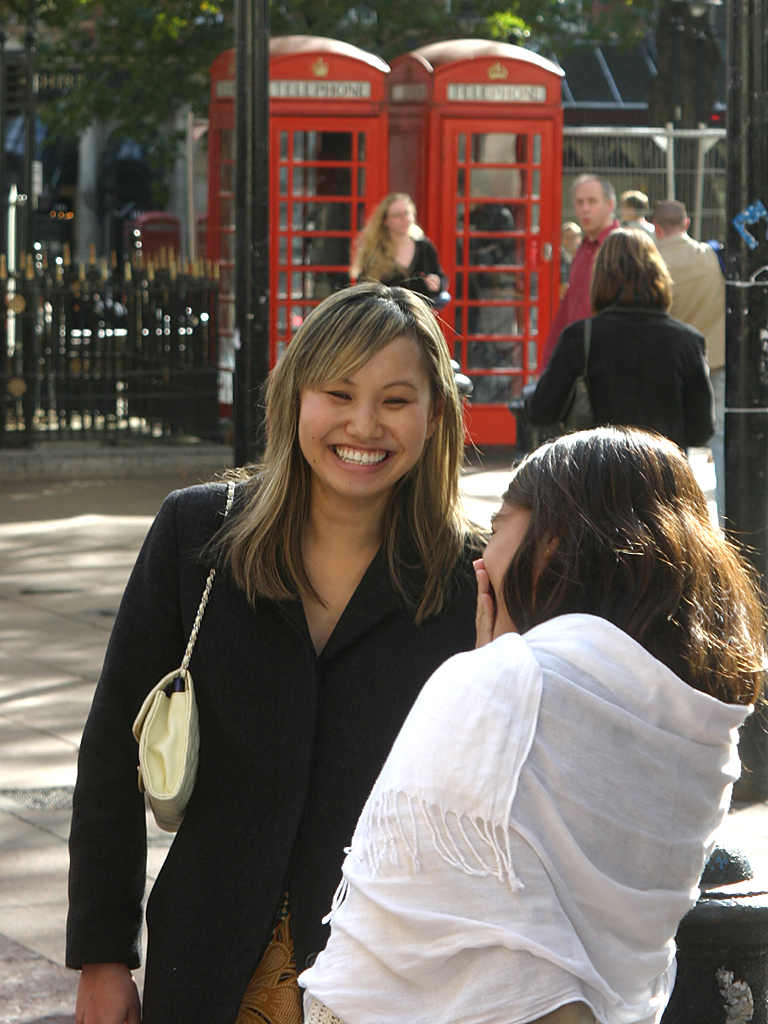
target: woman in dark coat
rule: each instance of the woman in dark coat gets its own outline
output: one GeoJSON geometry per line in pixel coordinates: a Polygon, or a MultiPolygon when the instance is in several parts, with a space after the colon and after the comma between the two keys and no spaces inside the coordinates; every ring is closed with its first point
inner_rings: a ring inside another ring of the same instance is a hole
{"type": "Polygon", "coordinates": [[[131,973],[139,964],[146,857],[145,806],[136,784],[137,747],[130,728],[148,691],[181,662],[211,561],[219,567],[191,662],[201,723],[197,785],[147,905],[148,943],[143,1013],[144,1024],[285,1024],[302,1020],[292,945],[301,968],[325,945],[327,912],[354,823],[402,722],[428,676],[448,655],[474,646],[474,592],[471,559],[479,538],[461,510],[458,483],[464,441],[461,408],[445,343],[429,307],[408,292],[371,283],[333,295],[308,317],[270,378],[267,394],[268,437],[264,463],[241,474],[231,515],[224,521],[225,485],[211,484],[176,492],[167,499],[149,533],[123,598],[82,742],[72,821],[67,964],[81,970],[77,1024],[138,1024],[140,1009],[131,973]]]}
{"type": "Polygon", "coordinates": [[[351,271],[352,277],[362,281],[379,281],[387,285],[404,287],[417,292],[433,304],[443,306],[449,297],[439,298],[448,288],[448,279],[442,267],[435,247],[416,222],[416,210],[412,199],[405,193],[391,193],[379,203],[358,239],[351,271]]]}
{"type": "MultiPolygon", "coordinates": [[[[704,445],[715,432],[714,402],[705,353],[705,339],[699,332],[668,315],[672,299],[672,280],[650,235],[636,229],[618,229],[606,238],[596,258],[590,294],[592,309],[588,380],[596,425],[636,426],[655,430],[684,448],[704,445]]],[[[575,378],[584,371],[585,321],[578,321],[564,329],[546,369],[524,408],[533,425],[555,424],[560,420],[575,378]]]]}

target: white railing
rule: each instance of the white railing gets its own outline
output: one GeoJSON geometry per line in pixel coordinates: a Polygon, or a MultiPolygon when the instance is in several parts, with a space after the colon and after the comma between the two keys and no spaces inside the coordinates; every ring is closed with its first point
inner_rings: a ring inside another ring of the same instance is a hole
{"type": "Polygon", "coordinates": [[[669,125],[663,127],[566,127],[564,133],[563,221],[575,219],[571,194],[571,184],[581,173],[592,172],[611,180],[618,195],[627,190],[636,189],[648,194],[651,206],[662,200],[675,199],[685,202],[691,221],[690,234],[699,240],[725,239],[726,162],[726,130],[713,128],[676,129],[669,125]]]}

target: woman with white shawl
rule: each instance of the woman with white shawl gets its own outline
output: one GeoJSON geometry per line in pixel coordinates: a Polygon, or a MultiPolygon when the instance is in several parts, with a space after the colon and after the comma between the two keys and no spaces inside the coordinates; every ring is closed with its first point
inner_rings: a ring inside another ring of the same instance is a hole
{"type": "Polygon", "coordinates": [[[493,535],[476,567],[478,579],[478,650],[451,657],[427,682],[395,743],[357,824],[332,912],[329,945],[302,977],[308,1024],[528,1024],[651,1024],[659,1021],[674,985],[676,926],[698,897],[698,882],[740,771],[736,733],[760,693],[766,660],[764,616],[751,571],[710,519],[706,501],[678,447],[659,436],[631,429],[605,428],[565,436],[538,449],[518,467],[493,523],[493,535]]]}

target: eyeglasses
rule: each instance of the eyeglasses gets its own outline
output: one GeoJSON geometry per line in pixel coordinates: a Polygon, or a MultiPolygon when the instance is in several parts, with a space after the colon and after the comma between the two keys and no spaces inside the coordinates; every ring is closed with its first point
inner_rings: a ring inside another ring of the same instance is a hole
{"type": "Polygon", "coordinates": [[[388,212],[386,215],[386,219],[393,218],[411,217],[413,213],[409,210],[398,212],[388,212]]]}

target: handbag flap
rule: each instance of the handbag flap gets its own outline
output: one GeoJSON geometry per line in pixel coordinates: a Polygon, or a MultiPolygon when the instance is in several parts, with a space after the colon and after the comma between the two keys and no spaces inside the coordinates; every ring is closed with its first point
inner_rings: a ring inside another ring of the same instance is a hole
{"type": "Polygon", "coordinates": [[[163,677],[150,691],[144,701],[134,721],[132,728],[133,735],[137,742],[140,741],[144,724],[154,702],[156,695],[164,691],[178,676],[183,679],[186,691],[193,692],[192,679],[189,670],[179,668],[163,677]]]}

